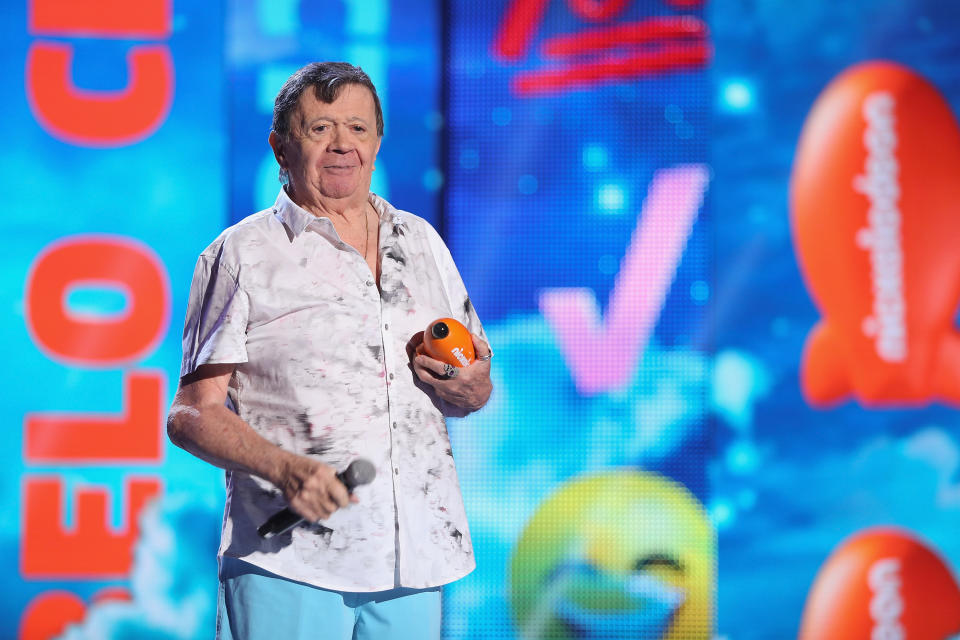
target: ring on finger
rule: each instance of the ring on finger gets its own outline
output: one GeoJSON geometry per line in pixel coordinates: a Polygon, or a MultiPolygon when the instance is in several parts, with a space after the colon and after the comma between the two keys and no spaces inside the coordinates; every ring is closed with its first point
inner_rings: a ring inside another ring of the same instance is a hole
{"type": "Polygon", "coordinates": [[[457,368],[450,364],[444,364],[444,370],[443,377],[447,379],[452,379],[456,377],[458,373],[457,368]]]}

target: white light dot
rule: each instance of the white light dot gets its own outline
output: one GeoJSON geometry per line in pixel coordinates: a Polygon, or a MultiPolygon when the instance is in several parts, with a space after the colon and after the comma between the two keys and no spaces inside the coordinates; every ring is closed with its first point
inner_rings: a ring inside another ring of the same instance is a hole
{"type": "Polygon", "coordinates": [[[754,93],[753,88],[748,82],[741,80],[729,80],[722,85],[720,93],[722,103],[726,110],[736,112],[749,110],[753,106],[754,100],[754,93]]]}
{"type": "Polygon", "coordinates": [[[620,185],[609,183],[600,186],[597,192],[597,204],[600,209],[607,212],[617,212],[623,210],[626,204],[626,194],[624,190],[620,185]]]}
{"type": "Polygon", "coordinates": [[[724,500],[717,500],[710,506],[709,511],[710,518],[716,527],[721,528],[732,523],[735,516],[735,512],[731,504],[724,500]]]}
{"type": "Polygon", "coordinates": [[[608,153],[605,147],[595,144],[585,145],[582,151],[582,162],[584,167],[590,171],[597,171],[605,168],[608,164],[608,153]]]}
{"type": "Polygon", "coordinates": [[[727,468],[733,473],[739,475],[744,475],[753,473],[758,467],[760,463],[759,453],[756,448],[750,441],[744,440],[740,440],[730,445],[726,452],[726,460],[727,468]]]}

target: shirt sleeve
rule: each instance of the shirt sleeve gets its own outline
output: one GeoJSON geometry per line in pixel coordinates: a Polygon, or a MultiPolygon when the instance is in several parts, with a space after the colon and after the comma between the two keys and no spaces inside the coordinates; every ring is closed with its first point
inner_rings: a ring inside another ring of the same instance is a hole
{"type": "Polygon", "coordinates": [[[489,345],[489,341],[449,250],[438,234],[431,228],[432,233],[430,235],[432,249],[450,306],[451,316],[461,322],[473,333],[479,336],[489,345]]]}
{"type": "Polygon", "coordinates": [[[219,255],[204,254],[200,256],[196,265],[191,286],[183,334],[183,356],[180,377],[193,373],[202,364],[242,363],[247,362],[246,331],[249,309],[249,301],[246,293],[239,284],[237,277],[222,261],[219,255]]]}

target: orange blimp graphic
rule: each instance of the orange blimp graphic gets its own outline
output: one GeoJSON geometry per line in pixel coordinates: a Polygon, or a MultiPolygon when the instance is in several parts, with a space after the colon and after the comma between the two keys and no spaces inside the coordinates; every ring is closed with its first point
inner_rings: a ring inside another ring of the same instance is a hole
{"type": "Polygon", "coordinates": [[[894,63],[877,61],[856,65],[835,78],[819,96],[804,124],[794,161],[790,187],[791,222],[797,255],[807,287],[823,318],[808,335],[801,370],[801,382],[806,401],[815,406],[829,406],[852,396],[865,406],[917,406],[936,401],[960,405],[960,337],[953,323],[960,296],[960,130],[947,103],[932,85],[910,69],[894,63]]]}
{"type": "Polygon", "coordinates": [[[890,527],[877,527],[862,531],[842,543],[830,556],[818,573],[805,605],[798,640],[822,640],[826,638],[843,638],[849,640],[907,639],[912,640],[943,640],[960,632],[960,588],[951,572],[939,555],[908,531],[890,527]]]}

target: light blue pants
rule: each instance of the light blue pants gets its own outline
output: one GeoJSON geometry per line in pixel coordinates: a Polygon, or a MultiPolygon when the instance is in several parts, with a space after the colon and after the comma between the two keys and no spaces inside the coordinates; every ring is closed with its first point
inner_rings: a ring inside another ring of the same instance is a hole
{"type": "Polygon", "coordinates": [[[403,588],[367,593],[341,592],[323,589],[283,579],[242,561],[224,558],[221,573],[218,603],[217,640],[394,640],[439,640],[441,627],[441,600],[439,587],[422,590],[403,588]]]}

